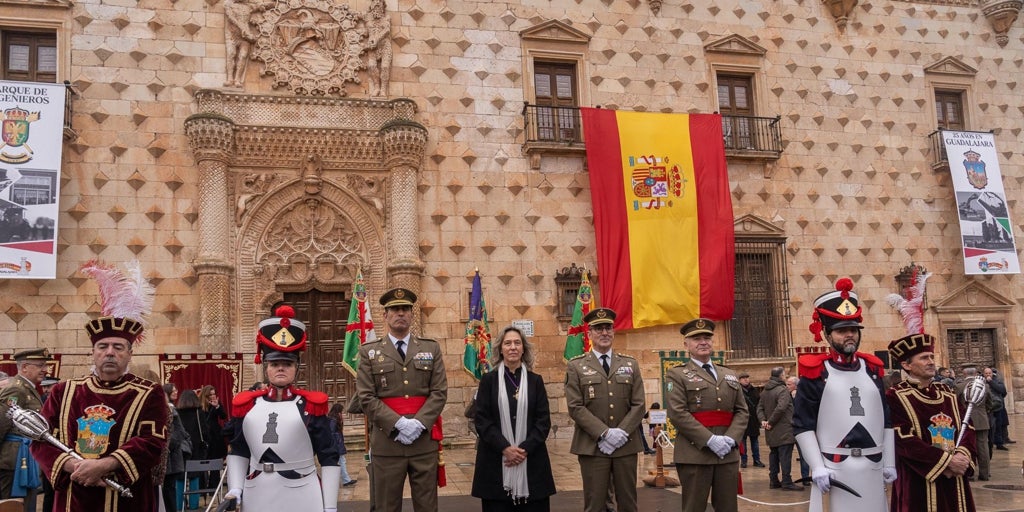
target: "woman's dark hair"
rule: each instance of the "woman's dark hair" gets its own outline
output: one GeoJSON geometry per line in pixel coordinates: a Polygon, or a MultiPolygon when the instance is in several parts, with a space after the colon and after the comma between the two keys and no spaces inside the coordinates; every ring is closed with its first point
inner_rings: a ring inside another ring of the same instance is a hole
{"type": "Polygon", "coordinates": [[[162,388],[166,396],[168,401],[170,401],[175,387],[173,383],[166,383],[162,385],[162,388]]]}
{"type": "Polygon", "coordinates": [[[201,406],[200,400],[194,390],[188,389],[180,392],[177,406],[179,409],[198,408],[201,406]]]}
{"type": "Polygon", "coordinates": [[[340,403],[334,403],[330,409],[328,415],[329,418],[337,420],[336,423],[338,433],[343,433],[344,424],[342,416],[344,412],[344,406],[340,403]]]}

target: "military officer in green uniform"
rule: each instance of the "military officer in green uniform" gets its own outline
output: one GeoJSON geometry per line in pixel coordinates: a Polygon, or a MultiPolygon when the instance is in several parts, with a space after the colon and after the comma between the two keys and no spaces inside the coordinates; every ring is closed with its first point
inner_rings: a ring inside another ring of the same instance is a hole
{"type": "Polygon", "coordinates": [[[18,372],[0,392],[0,437],[3,441],[0,445],[0,499],[24,497],[25,510],[34,512],[36,508],[36,494],[40,485],[39,468],[29,453],[30,439],[21,435],[13,426],[6,414],[9,404],[39,412],[42,407],[42,398],[38,387],[47,374],[47,362],[50,358],[49,350],[43,348],[18,351],[14,356],[18,372]]]}
{"type": "Polygon", "coordinates": [[[712,345],[715,323],[709,319],[697,318],[683,325],[681,329],[690,359],[686,364],[670,369],[665,376],[668,416],[676,430],[674,458],[682,488],[682,512],[705,512],[709,493],[715,512],[736,512],[740,456],[737,448],[745,432],[749,415],[742,387],[735,372],[721,365],[716,365],[711,361],[712,345]]]}
{"type": "Polygon", "coordinates": [[[618,512],[635,512],[637,508],[637,453],[642,450],[640,424],[645,412],[645,396],[639,364],[633,357],[612,351],[615,311],[605,308],[591,310],[584,318],[590,332],[592,350],[569,361],[567,366],[565,392],[569,414],[575,424],[570,453],[576,454],[580,463],[583,485],[585,512],[604,512],[610,484],[614,492],[618,512]]]}
{"type": "Polygon", "coordinates": [[[372,502],[377,512],[401,512],[405,478],[409,477],[414,511],[419,512],[434,512],[438,510],[437,487],[444,484],[444,468],[439,463],[442,434],[440,416],[447,400],[447,380],[440,344],[436,341],[411,334],[413,306],[418,297],[411,291],[400,287],[386,292],[379,301],[384,306],[387,335],[379,340],[363,344],[360,348],[355,397],[370,426],[370,461],[372,480],[372,502]]]}

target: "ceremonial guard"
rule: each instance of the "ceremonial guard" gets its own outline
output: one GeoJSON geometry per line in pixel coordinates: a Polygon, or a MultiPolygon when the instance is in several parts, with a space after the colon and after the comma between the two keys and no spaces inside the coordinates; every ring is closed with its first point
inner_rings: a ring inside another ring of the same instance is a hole
{"type": "Polygon", "coordinates": [[[145,319],[152,307],[153,288],[146,282],[137,263],[133,263],[126,273],[112,266],[90,261],[81,270],[96,280],[100,292],[101,316],[87,323],[85,327],[92,344],[93,371],[90,375],[57,383],[53,388],[41,411],[54,437],[81,457],[76,458],[46,441],[33,441],[30,451],[55,490],[54,510],[68,512],[148,511],[157,509],[159,497],[157,488],[164,476],[159,463],[167,442],[168,406],[161,385],[128,372],[134,346],[142,341],[145,319]],[[109,486],[110,482],[118,484],[131,493],[130,497],[109,486]]]}
{"type": "Polygon", "coordinates": [[[15,353],[14,357],[19,373],[10,380],[8,385],[0,391],[0,461],[0,499],[22,497],[26,512],[36,510],[36,501],[37,489],[41,484],[38,465],[29,453],[30,438],[22,436],[13,426],[11,421],[6,415],[7,405],[14,405],[37,412],[41,410],[43,398],[38,389],[47,373],[47,363],[50,359],[49,351],[45,348],[23,350],[15,353]]]}
{"type": "Polygon", "coordinates": [[[592,351],[575,357],[567,363],[565,393],[569,416],[574,422],[574,430],[570,451],[578,457],[582,477],[585,512],[605,512],[609,485],[613,488],[617,512],[635,512],[637,508],[637,453],[643,449],[639,428],[645,413],[645,397],[639,363],[632,357],[612,350],[614,335],[613,325],[616,314],[609,308],[598,308],[589,312],[583,320],[588,326],[592,343],[592,351]]]}
{"type": "Polygon", "coordinates": [[[714,512],[734,512],[738,511],[739,468],[740,456],[737,448],[747,428],[750,412],[740,383],[736,373],[722,365],[716,365],[711,360],[715,323],[710,319],[698,318],[685,323],[680,330],[685,340],[689,361],[671,369],[665,374],[668,417],[676,428],[674,460],[682,487],[682,512],[703,512],[706,508],[709,494],[714,512]]]}
{"type": "Polygon", "coordinates": [[[883,363],[877,356],[856,351],[861,344],[862,311],[851,280],[845,277],[838,280],[834,290],[818,297],[814,302],[813,321],[809,327],[818,343],[827,338],[830,350],[826,353],[803,355],[797,360],[800,378],[794,403],[793,427],[802,456],[809,466],[813,483],[809,510],[814,512],[823,510],[823,494],[828,493],[831,511],[886,511],[885,485],[896,480],[894,437],[885,397],[883,363]]]}
{"type": "Polygon", "coordinates": [[[966,423],[966,408],[953,388],[934,380],[937,373],[934,356],[935,337],[924,333],[922,300],[926,275],[912,277],[911,298],[897,305],[909,334],[890,343],[888,349],[891,360],[907,374],[907,378],[889,389],[886,394],[895,433],[898,479],[892,487],[892,512],[972,512],[976,511],[968,478],[975,473],[976,440],[974,427],[966,423]]]}
{"type": "Polygon", "coordinates": [[[294,386],[298,370],[300,354],[308,346],[305,325],[294,318],[295,312],[291,306],[283,305],[274,310],[276,316],[259,322],[256,363],[265,363],[265,376],[270,385],[265,390],[240,392],[232,401],[232,427],[231,450],[227,458],[227,497],[244,502],[244,511],[336,512],[340,479],[339,452],[334,440],[328,413],[328,395],[322,392],[305,390],[294,386]],[[320,477],[313,457],[320,466],[320,477]]]}
{"type": "Polygon", "coordinates": [[[387,336],[360,346],[355,397],[369,424],[372,504],[378,512],[399,512],[402,507],[402,497],[405,479],[409,478],[415,512],[438,511],[437,488],[445,484],[443,464],[440,459],[440,442],[443,438],[440,415],[447,401],[447,377],[441,349],[437,341],[412,335],[413,305],[418,298],[411,290],[396,288],[385,292],[379,300],[385,311],[384,317],[388,330],[387,336]]]}

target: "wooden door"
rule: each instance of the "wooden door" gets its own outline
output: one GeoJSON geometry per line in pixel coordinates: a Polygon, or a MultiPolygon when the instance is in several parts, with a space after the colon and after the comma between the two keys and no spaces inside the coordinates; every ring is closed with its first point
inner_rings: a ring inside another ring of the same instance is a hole
{"type": "Polygon", "coordinates": [[[331,403],[341,403],[346,404],[355,391],[355,377],[342,366],[347,319],[351,301],[344,292],[323,292],[314,289],[308,292],[285,294],[285,303],[291,305],[296,311],[296,318],[307,326],[308,346],[299,368],[298,385],[307,389],[322,391],[329,395],[331,403]]]}

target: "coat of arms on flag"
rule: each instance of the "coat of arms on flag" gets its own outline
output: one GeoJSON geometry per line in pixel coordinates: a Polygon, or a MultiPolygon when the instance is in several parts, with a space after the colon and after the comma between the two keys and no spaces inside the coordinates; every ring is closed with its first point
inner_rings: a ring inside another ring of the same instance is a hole
{"type": "Polygon", "coordinates": [[[377,339],[367,299],[368,294],[366,290],[361,269],[357,273],[356,279],[353,285],[352,297],[349,315],[346,327],[346,335],[343,350],[343,358],[342,365],[355,376],[357,373],[359,358],[359,347],[368,341],[373,341],[377,339]]]}
{"type": "Polygon", "coordinates": [[[466,326],[464,359],[463,363],[465,370],[477,380],[478,380],[491,369],[489,358],[491,337],[489,329],[485,302],[483,298],[480,274],[477,269],[474,276],[470,300],[470,316],[466,326]]]}

